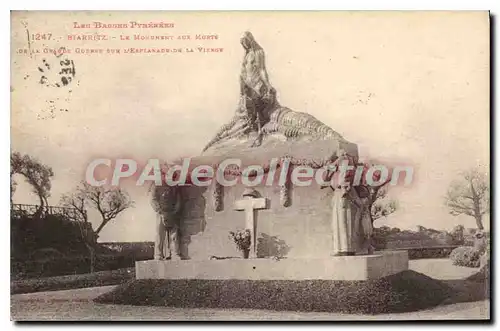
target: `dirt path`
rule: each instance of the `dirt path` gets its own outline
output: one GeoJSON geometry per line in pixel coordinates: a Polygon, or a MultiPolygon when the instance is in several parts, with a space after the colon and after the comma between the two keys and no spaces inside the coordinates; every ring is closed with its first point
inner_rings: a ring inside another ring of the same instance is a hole
{"type": "Polygon", "coordinates": [[[229,310],[217,309],[204,309],[157,307],[143,307],[115,305],[101,305],[86,301],[34,301],[13,299],[11,306],[12,318],[19,321],[24,320],[160,320],[411,320],[434,319],[489,319],[489,301],[471,302],[437,307],[433,309],[411,313],[372,315],[354,315],[333,313],[295,312],[283,312],[233,309],[229,310]]]}

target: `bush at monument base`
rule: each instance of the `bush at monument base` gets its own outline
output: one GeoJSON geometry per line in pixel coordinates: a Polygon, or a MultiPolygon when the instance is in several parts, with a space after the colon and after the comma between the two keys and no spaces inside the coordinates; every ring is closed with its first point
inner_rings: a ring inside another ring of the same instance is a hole
{"type": "Polygon", "coordinates": [[[434,307],[453,295],[453,291],[446,283],[413,271],[405,271],[400,273],[376,280],[362,281],[300,280],[301,281],[283,280],[203,280],[199,279],[179,280],[134,280],[121,285],[95,299],[96,303],[113,304],[202,308],[228,308],[261,309],[280,311],[307,311],[376,314],[394,312],[409,312],[434,307]]]}
{"type": "Polygon", "coordinates": [[[463,246],[455,249],[451,252],[450,257],[454,265],[462,266],[467,267],[471,267],[475,268],[480,266],[480,253],[476,248],[468,246],[463,246]]]}

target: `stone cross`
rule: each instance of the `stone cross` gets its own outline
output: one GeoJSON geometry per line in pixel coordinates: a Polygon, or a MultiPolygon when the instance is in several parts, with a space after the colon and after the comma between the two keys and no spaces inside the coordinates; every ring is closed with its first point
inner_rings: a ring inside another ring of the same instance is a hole
{"type": "Polygon", "coordinates": [[[257,228],[257,209],[267,209],[267,202],[266,198],[261,198],[255,190],[246,190],[243,194],[243,199],[239,200],[235,202],[235,210],[241,211],[245,211],[245,229],[250,230],[251,235],[250,258],[257,258],[257,242],[256,238],[257,228]]]}

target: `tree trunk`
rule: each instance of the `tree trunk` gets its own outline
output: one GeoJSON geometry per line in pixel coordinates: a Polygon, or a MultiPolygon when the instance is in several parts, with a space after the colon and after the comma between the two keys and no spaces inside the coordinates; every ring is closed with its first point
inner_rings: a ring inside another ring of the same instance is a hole
{"type": "Polygon", "coordinates": [[[475,215],[476,225],[477,223],[477,228],[480,230],[484,230],[483,224],[482,221],[482,216],[480,215],[476,216],[475,215]]]}
{"type": "Polygon", "coordinates": [[[379,190],[380,190],[380,187],[376,187],[378,188],[373,188],[368,191],[370,191],[368,207],[368,211],[370,214],[370,219],[373,227],[373,225],[374,221],[378,218],[373,217],[372,210],[372,208],[374,204],[377,199],[377,195],[379,190]]]}
{"type": "Polygon", "coordinates": [[[95,232],[96,236],[98,236],[100,232],[104,227],[107,223],[108,221],[103,219],[101,223],[98,227],[95,232]]]}
{"type": "Polygon", "coordinates": [[[368,205],[368,211],[369,213],[372,226],[373,226],[373,224],[376,219],[376,218],[373,217],[372,211],[372,207],[374,202],[370,202],[368,205]]]}
{"type": "Polygon", "coordinates": [[[13,205],[13,196],[15,192],[14,185],[12,179],[12,173],[11,175],[10,192],[10,204],[13,205]]]}
{"type": "Polygon", "coordinates": [[[90,260],[90,273],[94,273],[95,271],[95,249],[90,245],[88,244],[86,245],[89,252],[90,260]]]}
{"type": "Polygon", "coordinates": [[[473,202],[474,214],[474,218],[475,216],[477,226],[479,230],[483,230],[482,218],[480,204],[480,197],[479,197],[475,188],[473,184],[472,178],[469,179],[469,180],[472,197],[473,202]]]}
{"type": "Polygon", "coordinates": [[[44,210],[45,202],[43,196],[40,194],[38,194],[38,196],[40,200],[40,204],[39,208],[38,208],[33,216],[34,219],[39,220],[42,218],[44,210]]]}

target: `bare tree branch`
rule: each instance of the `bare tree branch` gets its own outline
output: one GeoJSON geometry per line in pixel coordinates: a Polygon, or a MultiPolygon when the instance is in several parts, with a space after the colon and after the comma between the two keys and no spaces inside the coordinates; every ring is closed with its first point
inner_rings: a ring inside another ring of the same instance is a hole
{"type": "Polygon", "coordinates": [[[478,229],[483,230],[482,216],[489,212],[490,208],[489,195],[490,195],[489,184],[489,177],[487,173],[482,171],[478,168],[474,168],[461,173],[461,178],[451,183],[445,197],[445,204],[450,210],[450,214],[457,216],[462,214],[470,216],[475,218],[478,229]]]}
{"type": "Polygon", "coordinates": [[[376,187],[370,187],[370,207],[372,223],[378,219],[383,217],[387,217],[389,215],[393,213],[398,209],[398,203],[394,200],[386,200],[387,194],[387,186],[378,186],[376,187]]]}
{"type": "Polygon", "coordinates": [[[133,202],[128,194],[120,188],[109,188],[92,186],[86,183],[82,183],[82,190],[90,205],[98,211],[101,217],[101,222],[95,232],[97,236],[108,222],[114,219],[125,210],[133,206],[133,202]]]}

